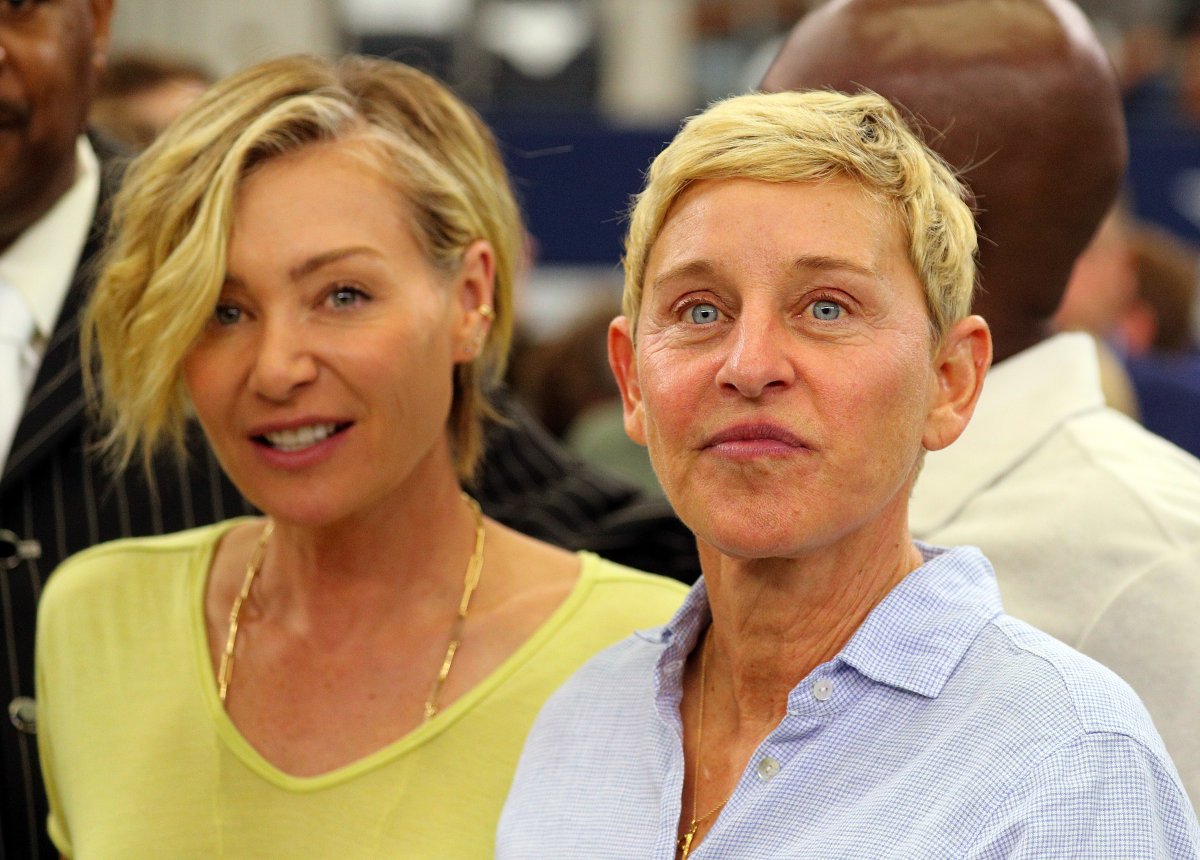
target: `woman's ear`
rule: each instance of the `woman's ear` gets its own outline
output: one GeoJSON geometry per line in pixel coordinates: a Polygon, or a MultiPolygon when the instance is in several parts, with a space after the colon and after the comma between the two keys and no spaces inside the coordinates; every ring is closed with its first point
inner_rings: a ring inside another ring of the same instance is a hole
{"type": "Polygon", "coordinates": [[[623,406],[625,432],[635,442],[644,446],[646,442],[640,385],[638,380],[636,354],[628,317],[618,316],[610,324],[608,332],[608,345],[609,361],[621,394],[623,406]]]}
{"type": "Polygon", "coordinates": [[[465,248],[454,284],[456,306],[454,358],[456,362],[472,361],[482,350],[494,316],[495,268],[495,255],[492,246],[485,240],[476,240],[465,248]]]}
{"type": "Polygon", "coordinates": [[[932,451],[947,447],[959,437],[969,422],[982,389],[986,372],[991,363],[992,347],[990,331],[982,316],[972,315],[956,323],[943,337],[934,357],[934,387],[923,439],[924,449],[932,451]]]}

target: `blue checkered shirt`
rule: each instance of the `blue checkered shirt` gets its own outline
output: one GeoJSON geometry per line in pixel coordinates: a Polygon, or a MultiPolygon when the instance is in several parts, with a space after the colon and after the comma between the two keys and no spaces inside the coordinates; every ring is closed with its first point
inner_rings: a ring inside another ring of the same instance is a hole
{"type": "MultiPolygon", "coordinates": [[[[878,605],[835,658],[817,668],[789,693],[787,714],[752,755],[732,795],[693,858],[712,858],[1193,858],[1200,857],[1200,826],[1151,720],[1129,687],[1103,667],[1024,623],[1003,614],[993,571],[979,551],[970,547],[945,550],[919,545],[926,559],[878,605]]],[[[512,860],[540,858],[674,858],[685,762],[679,708],[684,661],[711,616],[702,579],[667,626],[631,637],[594,658],[548,701],[528,739],[498,831],[497,857],[512,860]]]]}

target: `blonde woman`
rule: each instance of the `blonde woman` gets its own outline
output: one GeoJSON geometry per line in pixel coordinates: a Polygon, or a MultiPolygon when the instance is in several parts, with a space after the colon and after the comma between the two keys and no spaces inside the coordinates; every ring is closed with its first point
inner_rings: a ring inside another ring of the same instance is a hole
{"type": "Polygon", "coordinates": [[[990,360],[990,336],[984,320],[970,314],[976,235],[960,183],[882,97],[811,92],[737,97],[693,117],[655,162],[633,212],[626,250],[625,313],[610,327],[610,358],[622,390],[626,431],[646,446],[670,503],[697,537],[704,574],[667,626],[628,639],[592,660],[551,698],[531,732],[498,833],[498,858],[847,858],[1195,858],[1200,850],[1200,830],[1176,771],[1140,701],[1113,673],[1003,612],[993,570],[976,548],[917,545],[908,534],[908,500],[925,452],[953,444],[971,417],[990,360]]]}
{"type": "Polygon", "coordinates": [[[236,520],[172,536],[107,544],[74,557],[53,576],[40,605],[38,649],[39,743],[51,805],[50,834],[64,855],[79,857],[485,857],[522,739],[541,701],[590,654],[639,627],[665,619],[681,598],[676,584],[542,544],[486,519],[463,489],[478,464],[487,388],[502,368],[510,333],[513,272],[521,236],[520,218],[492,139],[477,117],[439,84],[413,69],[383,60],[294,57],[265,63],[216,85],[132,165],[115,209],[112,245],[86,319],[85,349],[100,363],[99,391],[113,455],[122,466],[178,441],[193,411],[227,475],[266,517],[236,520]]]}

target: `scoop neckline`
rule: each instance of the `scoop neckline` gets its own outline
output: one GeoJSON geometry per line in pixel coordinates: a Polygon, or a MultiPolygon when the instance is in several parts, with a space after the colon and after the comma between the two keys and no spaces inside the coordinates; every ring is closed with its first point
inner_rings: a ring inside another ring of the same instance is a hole
{"type": "Polygon", "coordinates": [[[343,783],[388,764],[446,731],[468,714],[534,656],[575,613],[593,586],[595,577],[595,555],[584,550],[574,553],[580,561],[579,575],[567,596],[527,640],[481,681],[433,717],[385,746],[358,759],[321,774],[306,777],[290,774],[267,760],[243,735],[229,717],[220,699],[208,649],[209,645],[204,612],[204,602],[216,547],[233,528],[256,518],[243,517],[221,523],[212,539],[207,541],[189,574],[192,581],[187,589],[193,648],[204,705],[218,739],[249,769],[279,788],[297,792],[317,791],[343,783]]]}

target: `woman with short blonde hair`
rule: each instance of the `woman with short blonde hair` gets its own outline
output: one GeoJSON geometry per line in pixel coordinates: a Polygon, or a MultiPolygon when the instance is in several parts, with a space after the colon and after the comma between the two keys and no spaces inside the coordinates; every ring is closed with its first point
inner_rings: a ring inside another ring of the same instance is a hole
{"type": "Polygon", "coordinates": [[[987,323],[969,314],[975,241],[962,187],[880,96],[809,92],[735,97],[690,120],[653,166],[632,218],[626,260],[626,314],[609,327],[610,360],[622,390],[626,431],[646,446],[668,500],[696,536],[703,574],[668,625],[633,636],[590,661],[547,702],[527,742],[498,831],[497,858],[834,858],[1197,857],[1200,833],[1185,791],[1145,710],[1128,687],[1097,664],[1003,612],[993,570],[975,547],[944,548],[914,543],[908,529],[908,500],[925,452],[950,446],[968,425],[991,357],[987,323]]]}

